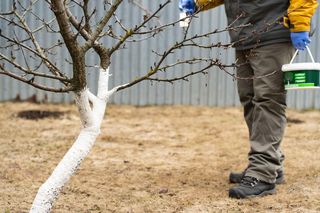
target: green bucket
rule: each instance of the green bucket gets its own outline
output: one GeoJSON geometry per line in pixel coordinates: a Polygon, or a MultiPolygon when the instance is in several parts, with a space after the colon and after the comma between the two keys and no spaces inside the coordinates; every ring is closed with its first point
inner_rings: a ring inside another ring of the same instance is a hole
{"type": "Polygon", "coordinates": [[[284,79],[285,89],[289,90],[294,89],[320,89],[320,63],[315,63],[313,57],[309,48],[307,47],[308,52],[312,60],[312,63],[292,63],[296,56],[298,52],[298,49],[295,53],[292,59],[289,64],[286,64],[282,66],[282,70],[284,73],[284,79]]]}

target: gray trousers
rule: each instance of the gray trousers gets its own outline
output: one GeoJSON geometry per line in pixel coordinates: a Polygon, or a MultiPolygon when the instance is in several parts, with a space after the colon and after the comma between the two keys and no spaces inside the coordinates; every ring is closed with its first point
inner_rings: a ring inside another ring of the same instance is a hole
{"type": "Polygon", "coordinates": [[[286,117],[285,113],[286,107],[286,92],[284,88],[283,74],[280,67],[284,64],[289,63],[294,53],[294,49],[291,43],[279,43],[242,51],[236,51],[236,57],[238,66],[237,73],[238,77],[237,82],[240,101],[244,108],[244,116],[249,130],[250,146],[250,151],[248,155],[249,163],[246,173],[247,176],[251,176],[263,181],[270,183],[274,183],[278,171],[283,169],[282,164],[284,157],[280,149],[280,144],[282,140],[286,123],[286,117]]]}

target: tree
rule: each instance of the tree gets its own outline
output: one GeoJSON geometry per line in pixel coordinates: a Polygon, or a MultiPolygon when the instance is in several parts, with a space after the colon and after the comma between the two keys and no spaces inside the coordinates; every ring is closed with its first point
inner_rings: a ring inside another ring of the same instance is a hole
{"type": "MultiPolygon", "coordinates": [[[[82,128],[77,139],[46,181],[39,189],[32,206],[30,212],[48,212],[52,209],[54,200],[58,197],[60,191],[80,165],[82,161],[88,154],[100,133],[100,127],[105,114],[107,104],[110,97],[116,92],[128,88],[145,80],[172,83],[179,80],[187,80],[190,76],[201,73],[206,74],[209,69],[216,66],[232,75],[226,68],[236,66],[235,64],[225,65],[219,59],[194,57],[177,60],[170,64],[167,59],[176,52],[182,51],[186,48],[198,48],[211,50],[213,48],[232,48],[233,43],[226,44],[216,43],[203,44],[203,40],[208,39],[212,35],[231,30],[236,30],[244,26],[228,26],[224,29],[211,31],[204,34],[190,35],[189,31],[190,26],[184,29],[183,36],[174,43],[167,46],[162,52],[152,51],[157,57],[145,74],[137,77],[126,83],[109,89],[108,84],[110,75],[109,68],[114,53],[124,48],[128,42],[139,42],[150,39],[156,39],[157,35],[168,29],[175,27],[186,18],[163,24],[160,20],[162,11],[171,5],[177,7],[171,0],[165,0],[157,1],[158,7],[151,12],[135,0],[128,0],[134,5],[142,9],[145,15],[140,18],[140,22],[132,27],[126,27],[116,14],[125,0],[103,0],[103,7],[96,7],[91,0],[45,0],[47,10],[52,12],[54,18],[50,20],[38,16],[32,7],[42,2],[38,0],[23,1],[19,0],[12,0],[12,9],[0,12],[1,27],[9,26],[10,30],[2,28],[0,32],[1,45],[0,62],[0,74],[8,76],[42,90],[58,93],[67,93],[72,92],[81,118],[82,128]],[[96,68],[99,72],[98,89],[97,94],[93,94],[87,87],[87,72],[89,63],[86,59],[87,54],[96,54],[100,60],[96,68]],[[166,79],[153,76],[160,72],[166,72],[184,64],[201,64],[201,68],[171,79],[166,79]],[[58,66],[53,56],[54,50],[65,47],[71,58],[69,62],[72,75],[68,75],[66,70],[58,66]],[[46,44],[41,44],[37,38],[52,34],[59,35],[54,43],[46,44]],[[60,82],[60,87],[51,87],[40,82],[44,78],[60,82]],[[122,28],[122,34],[117,34],[114,30],[115,26],[122,28]],[[35,28],[29,27],[31,22],[41,23],[35,28]],[[103,9],[103,16],[98,18],[97,11],[103,9]],[[103,45],[102,40],[113,40],[107,45],[103,45]],[[72,11],[81,11],[81,15],[76,17],[72,11]]],[[[187,17],[193,20],[195,16],[187,17]]]]}

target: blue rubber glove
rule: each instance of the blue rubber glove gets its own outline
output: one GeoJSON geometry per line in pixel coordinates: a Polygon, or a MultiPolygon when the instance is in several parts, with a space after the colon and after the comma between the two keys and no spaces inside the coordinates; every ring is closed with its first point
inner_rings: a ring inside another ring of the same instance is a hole
{"type": "Polygon", "coordinates": [[[196,9],[196,5],[194,0],[179,0],[179,8],[180,10],[188,15],[191,15],[195,13],[196,9]]]}
{"type": "Polygon", "coordinates": [[[306,49],[307,46],[311,41],[309,37],[309,32],[291,32],[291,38],[293,45],[296,49],[302,50],[306,49]]]}

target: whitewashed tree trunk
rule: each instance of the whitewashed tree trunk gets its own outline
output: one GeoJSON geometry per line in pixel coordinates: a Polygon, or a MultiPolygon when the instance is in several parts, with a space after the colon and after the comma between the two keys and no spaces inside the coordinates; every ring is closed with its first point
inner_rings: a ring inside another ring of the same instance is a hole
{"type": "Polygon", "coordinates": [[[29,213],[49,213],[53,206],[53,203],[58,196],[61,190],[80,165],[83,159],[87,156],[100,133],[100,128],[105,112],[107,103],[110,96],[116,91],[118,87],[111,89],[113,90],[108,91],[109,69],[103,70],[105,69],[100,68],[98,91],[97,95],[92,94],[88,89],[82,91],[75,94],[75,98],[83,127],[77,139],[54,170],[50,177],[46,181],[39,189],[29,213]]]}

